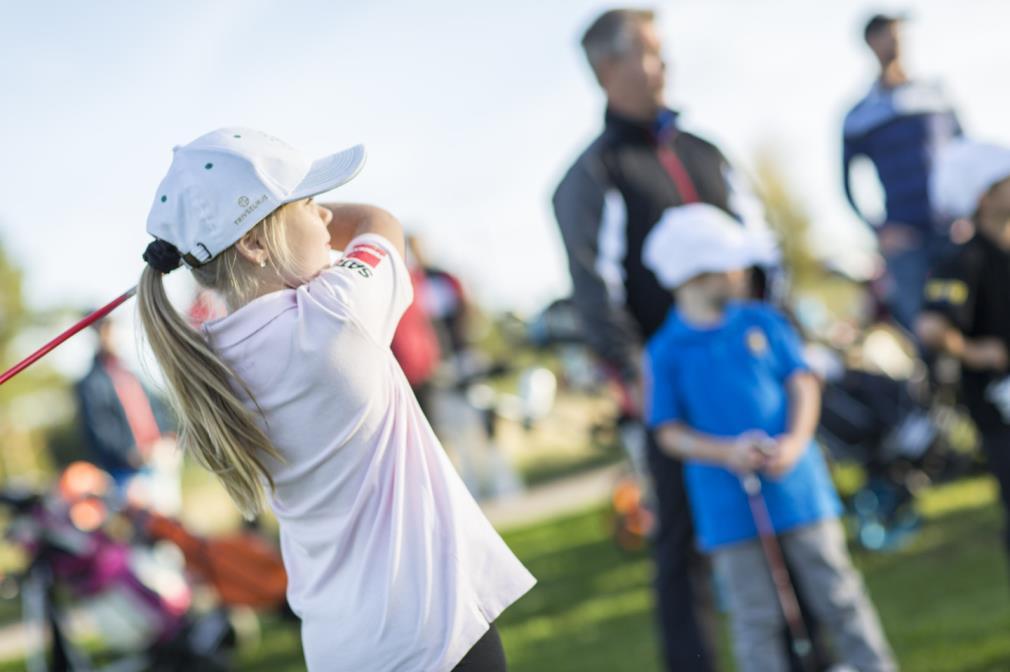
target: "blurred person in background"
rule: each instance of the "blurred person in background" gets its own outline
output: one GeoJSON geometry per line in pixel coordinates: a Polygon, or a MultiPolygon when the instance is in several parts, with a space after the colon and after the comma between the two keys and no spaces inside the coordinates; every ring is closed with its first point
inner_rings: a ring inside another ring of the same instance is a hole
{"type": "Polygon", "coordinates": [[[181,457],[176,449],[172,418],[165,404],[145,387],[123,362],[116,347],[114,322],[106,317],[93,326],[99,340],[91,369],[75,386],[83,433],[88,450],[88,460],[109,473],[122,491],[137,495],[141,500],[165,515],[177,515],[181,507],[180,470],[181,457]]]}
{"type": "Polygon", "coordinates": [[[406,242],[409,254],[423,270],[425,276],[423,302],[437,335],[442,356],[453,364],[457,374],[463,374],[468,370],[465,361],[470,345],[468,335],[468,318],[470,308],[462,282],[455,274],[431,263],[424,250],[423,241],[416,235],[408,235],[406,242]]]}
{"type": "MultiPolygon", "coordinates": [[[[589,345],[628,389],[640,390],[639,352],[644,342],[661,326],[674,300],[641,261],[644,238],[668,208],[692,202],[710,203],[734,216],[745,228],[767,232],[760,203],[753,197],[716,146],[680,128],[679,115],[665,105],[666,66],[652,10],[615,9],[598,16],[580,41],[593,72],[607,99],[603,132],[568,170],[553,196],[554,211],[568,257],[576,307],[589,345]]],[[[707,574],[695,551],[692,524],[684,489],[681,462],[659,450],[650,436],[647,456],[656,498],[659,527],[654,538],[659,619],[667,669],[681,671],[712,670],[709,630],[701,626],[694,604],[707,585],[707,574]]]]}
{"type": "Polygon", "coordinates": [[[497,440],[498,400],[487,384],[489,380],[506,369],[489,360],[485,353],[470,344],[467,321],[472,313],[459,277],[431,263],[418,234],[405,237],[406,258],[414,280],[415,298],[411,310],[416,310],[415,320],[423,314],[424,324],[410,325],[406,314],[393,340],[393,352],[397,355],[400,330],[412,329],[416,334],[412,342],[417,370],[427,372],[427,377],[414,389],[429,421],[452,459],[471,494],[478,499],[508,497],[523,490],[522,479],[497,440]]]}
{"type": "Polygon", "coordinates": [[[873,228],[886,266],[884,297],[893,318],[904,328],[911,330],[921,305],[922,289],[930,266],[950,251],[950,221],[943,218],[931,204],[928,183],[936,152],[946,143],[962,134],[957,115],[939,82],[909,78],[903,62],[902,35],[903,15],[878,15],[870,19],[864,28],[864,39],[880,66],[880,73],[867,94],[846,115],[843,126],[843,186],[846,197],[858,216],[873,228]],[[874,222],[864,214],[854,196],[850,178],[853,161],[859,157],[868,158],[875,168],[885,199],[884,221],[874,222]]]}
{"type": "Polygon", "coordinates": [[[648,342],[645,369],[648,420],[663,450],[685,461],[685,479],[699,545],[712,561],[728,606],[738,669],[744,672],[769,672],[789,669],[789,653],[779,634],[785,625],[784,608],[776,598],[776,567],[766,559],[759,536],[777,535],[795,586],[805,587],[810,607],[835,642],[838,661],[863,672],[897,669],[878,618],[846,550],[845,533],[839,518],[842,508],[815,435],[820,411],[820,384],[804,359],[801,339],[782,314],[764,303],[739,301],[746,268],[762,258],[766,243],[754,240],[726,213],[708,204],[693,204],[669,210],[646,239],[643,257],[665,287],[676,294],[676,304],[661,328],[648,342]],[[758,478],[758,491],[768,510],[770,528],[761,529],[749,504],[743,478],[758,478]]]}
{"type": "Polygon", "coordinates": [[[428,290],[425,270],[408,245],[405,257],[413,289],[413,299],[402,316],[392,339],[391,348],[407,379],[424,414],[430,421],[433,416],[433,380],[441,359],[439,340],[425,301],[428,290]]]}
{"type": "MultiPolygon", "coordinates": [[[[953,143],[940,153],[932,185],[935,202],[952,216],[972,220],[976,235],[934,268],[925,286],[923,311],[917,325],[919,337],[925,346],[956,358],[961,362],[963,398],[979,431],[983,450],[991,471],[998,481],[1005,514],[1010,517],[1010,354],[1010,148],[971,141],[953,143]]],[[[1010,552],[1010,531],[1008,527],[1004,540],[1010,552]]]]}

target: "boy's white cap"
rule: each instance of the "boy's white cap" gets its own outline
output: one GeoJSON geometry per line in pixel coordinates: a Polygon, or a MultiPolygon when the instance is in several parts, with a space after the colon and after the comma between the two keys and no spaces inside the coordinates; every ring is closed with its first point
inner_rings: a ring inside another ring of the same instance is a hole
{"type": "Polygon", "coordinates": [[[945,215],[957,218],[966,218],[974,215],[984,194],[993,186],[1010,176],[1010,149],[997,145],[968,140],[955,140],[943,146],[938,152],[931,176],[930,192],[933,207],[945,215]]]}
{"type": "Polygon", "coordinates": [[[643,262],[657,277],[661,285],[668,289],[674,289],[700,274],[727,271],[777,263],[779,254],[770,232],[750,230],[718,207],[701,202],[667,209],[645,239],[643,251],[643,262]]]}
{"type": "Polygon", "coordinates": [[[349,181],[359,173],[365,161],[365,149],[361,144],[314,161],[282,141],[262,132],[245,128],[224,128],[210,132],[185,145],[175,147],[172,163],[155,196],[147,222],[147,230],[150,234],[175,246],[189,267],[205,263],[232,245],[256,224],[282,205],[331,190],[349,181]]]}

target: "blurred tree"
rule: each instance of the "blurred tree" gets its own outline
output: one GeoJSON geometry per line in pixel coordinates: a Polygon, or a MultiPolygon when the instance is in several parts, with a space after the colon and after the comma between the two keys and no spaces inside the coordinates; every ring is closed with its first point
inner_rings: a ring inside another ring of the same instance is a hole
{"type": "Polygon", "coordinates": [[[764,146],[757,151],[755,157],[755,176],[758,192],[764,204],[768,221],[778,237],[782,248],[785,266],[790,274],[794,288],[800,290],[818,283],[823,277],[821,265],[811,246],[810,236],[811,224],[810,219],[803,206],[790,192],[780,157],[770,146],[764,146]]]}
{"type": "MultiPolygon", "coordinates": [[[[12,476],[40,479],[48,467],[45,430],[72,417],[72,404],[66,379],[43,363],[38,363],[0,387],[0,480],[6,480],[12,476]]],[[[41,316],[30,311],[23,297],[23,273],[6,252],[4,246],[0,242],[0,370],[5,370],[14,364],[37,344],[27,343],[21,337],[27,329],[39,325],[41,316]]]]}
{"type": "Polygon", "coordinates": [[[22,294],[22,279],[20,270],[12,264],[0,245],[0,348],[3,348],[3,356],[6,362],[6,347],[22,325],[26,312],[22,294]]]}
{"type": "Polygon", "coordinates": [[[801,201],[791,189],[781,156],[771,145],[765,145],[755,153],[755,177],[758,192],[764,204],[768,221],[779,239],[783,255],[783,264],[789,276],[789,302],[794,314],[809,335],[833,329],[839,321],[856,323],[863,318],[865,307],[865,289],[858,281],[848,278],[842,273],[829,271],[829,267],[839,262],[846,251],[839,251],[839,257],[827,258],[814,252],[813,239],[813,224],[801,201]]]}

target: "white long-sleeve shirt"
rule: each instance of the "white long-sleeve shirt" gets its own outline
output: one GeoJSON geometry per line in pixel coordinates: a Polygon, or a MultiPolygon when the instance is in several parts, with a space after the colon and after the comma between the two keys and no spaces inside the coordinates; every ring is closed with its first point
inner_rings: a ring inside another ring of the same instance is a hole
{"type": "Polygon", "coordinates": [[[536,582],[496,533],[462,483],[422,413],[388,345],[401,315],[413,298],[410,280],[400,255],[383,237],[367,235],[356,238],[340,261],[303,286],[265,295],[205,328],[211,344],[251,392],[265,419],[264,428],[286,461],[266,461],[277,488],[270,501],[280,525],[282,553],[289,576],[288,600],[303,622],[303,647],[309,671],[431,671],[452,670],[504,609],[530,589],[536,582]]]}

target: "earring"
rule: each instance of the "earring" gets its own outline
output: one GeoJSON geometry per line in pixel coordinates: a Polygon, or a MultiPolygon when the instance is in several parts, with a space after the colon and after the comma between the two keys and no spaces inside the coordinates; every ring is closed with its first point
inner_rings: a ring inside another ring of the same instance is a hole
{"type": "Polygon", "coordinates": [[[264,260],[260,260],[259,265],[260,268],[266,268],[267,263],[265,259],[264,260]]]}

